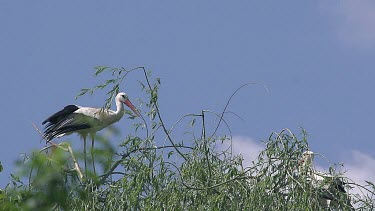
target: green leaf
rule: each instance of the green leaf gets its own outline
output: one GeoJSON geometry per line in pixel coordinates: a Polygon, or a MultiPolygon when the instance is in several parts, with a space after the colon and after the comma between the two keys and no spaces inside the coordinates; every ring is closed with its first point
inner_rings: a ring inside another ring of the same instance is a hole
{"type": "Polygon", "coordinates": [[[145,85],[140,81],[138,81],[139,85],[143,88],[141,88],[142,92],[145,88],[145,85]]]}
{"type": "Polygon", "coordinates": [[[98,85],[93,88],[97,89],[102,89],[106,87],[108,85],[106,84],[100,84],[102,85],[98,85]]]}
{"type": "Polygon", "coordinates": [[[151,127],[153,129],[155,129],[158,124],[156,122],[152,122],[151,127]]]}
{"type": "Polygon", "coordinates": [[[106,80],[106,84],[114,83],[118,80],[114,79],[108,79],[110,80],[106,80]]]}
{"type": "Polygon", "coordinates": [[[102,72],[108,68],[110,67],[104,66],[97,66],[93,68],[97,71],[94,73],[94,76],[96,76],[100,74],[102,72]]]}
{"type": "Polygon", "coordinates": [[[154,108],[153,107],[149,113],[149,117],[150,115],[151,120],[154,120],[156,116],[156,109],[154,108]]]}
{"type": "Polygon", "coordinates": [[[129,110],[125,110],[124,113],[130,116],[127,118],[131,119],[135,119],[137,117],[133,112],[129,110]]]}
{"type": "Polygon", "coordinates": [[[368,185],[372,186],[373,189],[375,189],[375,186],[373,182],[365,180],[365,181],[368,185]]]}
{"type": "Polygon", "coordinates": [[[81,96],[86,94],[87,92],[91,90],[92,91],[91,89],[84,88],[80,90],[80,93],[74,98],[76,99],[81,96]]]}

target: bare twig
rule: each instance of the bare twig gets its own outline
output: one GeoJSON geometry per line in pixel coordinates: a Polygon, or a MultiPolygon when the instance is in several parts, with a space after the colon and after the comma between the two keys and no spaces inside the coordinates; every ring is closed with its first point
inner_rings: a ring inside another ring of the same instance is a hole
{"type": "Polygon", "coordinates": [[[222,112],[221,117],[219,120],[219,122],[216,127],[216,128],[210,138],[214,136],[216,133],[220,125],[224,115],[226,112],[228,106],[232,99],[236,94],[236,93],[244,87],[249,85],[258,84],[263,85],[267,92],[268,94],[269,92],[269,91],[266,85],[265,85],[261,83],[253,82],[249,82],[251,83],[247,83],[241,86],[234,91],[234,92],[227,101],[227,102],[222,112]]]}

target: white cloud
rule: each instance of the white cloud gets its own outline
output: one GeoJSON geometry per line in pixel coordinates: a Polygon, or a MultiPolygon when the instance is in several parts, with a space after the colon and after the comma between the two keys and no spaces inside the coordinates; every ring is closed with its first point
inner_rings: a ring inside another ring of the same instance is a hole
{"type": "MultiPolygon", "coordinates": [[[[367,185],[365,181],[368,181],[375,182],[375,158],[371,156],[356,150],[353,150],[348,158],[344,160],[345,168],[347,171],[345,175],[356,183],[363,185],[367,185]]],[[[361,193],[359,189],[354,189],[353,192],[356,193],[361,193]]]]}
{"type": "MultiPolygon", "coordinates": [[[[232,146],[233,154],[236,155],[242,154],[244,160],[243,163],[244,167],[252,166],[251,165],[253,160],[255,160],[258,156],[261,151],[264,150],[265,147],[259,142],[254,141],[252,138],[243,136],[234,136],[232,139],[232,146]]],[[[225,148],[228,148],[229,144],[230,144],[228,140],[226,143],[225,141],[221,147],[225,148]]]]}
{"type": "Polygon", "coordinates": [[[330,2],[331,6],[328,6],[329,3],[325,2],[323,7],[328,8],[329,11],[337,21],[336,25],[339,38],[346,43],[354,46],[368,48],[375,47],[375,0],[344,0],[342,1],[330,2]]]}

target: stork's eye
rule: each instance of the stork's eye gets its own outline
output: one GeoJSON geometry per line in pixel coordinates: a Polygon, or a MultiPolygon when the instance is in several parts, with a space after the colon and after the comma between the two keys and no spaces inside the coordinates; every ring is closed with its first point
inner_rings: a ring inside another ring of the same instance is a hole
{"type": "Polygon", "coordinates": [[[123,98],[126,99],[127,99],[126,95],[122,95],[123,98]]]}

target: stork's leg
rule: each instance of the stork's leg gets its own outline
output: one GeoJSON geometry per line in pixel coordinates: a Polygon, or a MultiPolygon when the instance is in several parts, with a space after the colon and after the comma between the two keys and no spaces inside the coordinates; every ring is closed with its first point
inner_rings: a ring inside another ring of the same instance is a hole
{"type": "Polygon", "coordinates": [[[94,173],[96,176],[96,172],[94,160],[94,136],[91,136],[92,140],[91,154],[93,169],[94,173]]]}
{"type": "Polygon", "coordinates": [[[85,169],[85,173],[87,176],[87,165],[86,150],[86,136],[83,137],[84,141],[84,157],[85,169]]]}

